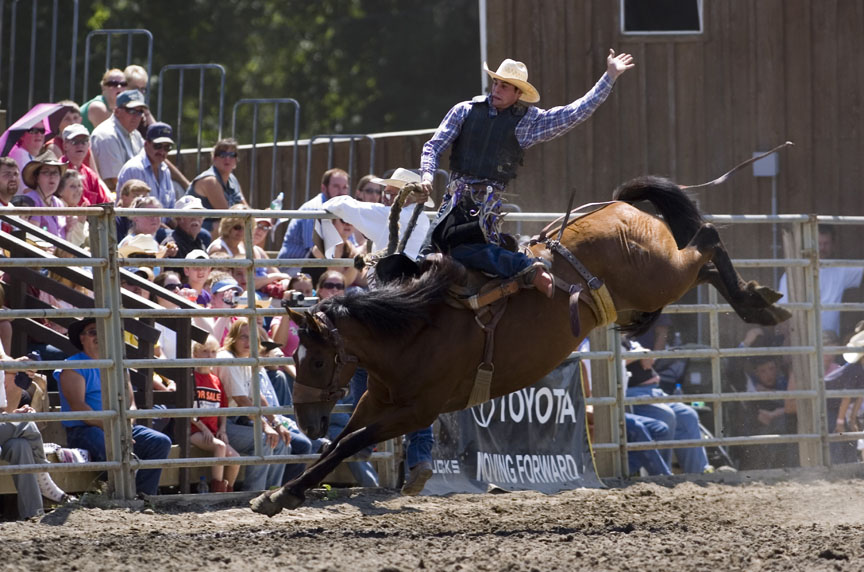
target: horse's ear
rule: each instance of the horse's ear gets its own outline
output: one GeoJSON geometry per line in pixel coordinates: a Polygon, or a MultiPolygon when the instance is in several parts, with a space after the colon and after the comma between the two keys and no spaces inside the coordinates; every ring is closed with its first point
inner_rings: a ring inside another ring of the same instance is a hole
{"type": "Polygon", "coordinates": [[[299,312],[290,308],[286,308],[287,313],[290,320],[294,322],[299,327],[305,327],[308,321],[310,321],[308,313],[304,312],[299,312]]]}

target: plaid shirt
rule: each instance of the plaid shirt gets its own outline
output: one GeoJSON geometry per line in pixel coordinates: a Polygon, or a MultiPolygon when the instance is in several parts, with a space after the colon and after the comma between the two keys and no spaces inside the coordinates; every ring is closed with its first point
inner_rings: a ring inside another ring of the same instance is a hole
{"type": "MultiPolygon", "coordinates": [[[[613,80],[605,73],[592,89],[581,98],[567,105],[544,110],[531,105],[517,125],[515,132],[517,140],[523,149],[562,135],[577,125],[587,120],[612,91],[613,80]]],[[[421,159],[421,167],[423,174],[433,175],[437,169],[441,153],[454,142],[461,132],[461,128],[471,109],[472,101],[465,101],[454,106],[447,114],[431,139],[424,144],[421,159]]],[[[487,96],[487,100],[490,104],[490,116],[494,116],[498,113],[487,96]]]]}

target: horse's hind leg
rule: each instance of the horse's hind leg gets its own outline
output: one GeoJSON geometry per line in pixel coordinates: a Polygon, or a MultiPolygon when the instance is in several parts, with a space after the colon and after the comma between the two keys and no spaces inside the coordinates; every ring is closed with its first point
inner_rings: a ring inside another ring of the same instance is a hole
{"type": "Polygon", "coordinates": [[[710,224],[704,224],[690,242],[702,251],[712,250],[711,264],[703,266],[699,274],[699,281],[711,283],[730,304],[736,312],[745,322],[763,325],[775,325],[788,319],[791,315],[788,311],[773,304],[782,297],[779,293],[770,288],[760,285],[754,281],[745,282],[736,271],[715,227],[710,224]]]}

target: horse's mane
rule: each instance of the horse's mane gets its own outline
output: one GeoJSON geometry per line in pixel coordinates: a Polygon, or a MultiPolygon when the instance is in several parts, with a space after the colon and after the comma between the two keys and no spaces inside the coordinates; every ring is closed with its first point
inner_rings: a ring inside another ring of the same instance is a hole
{"type": "Polygon", "coordinates": [[[451,285],[462,270],[462,266],[447,257],[443,257],[431,264],[431,267],[418,278],[393,282],[368,291],[353,292],[327,299],[318,304],[317,309],[332,319],[351,318],[360,322],[375,334],[390,338],[396,337],[406,334],[421,323],[427,323],[430,318],[430,310],[432,306],[443,301],[451,285]]]}

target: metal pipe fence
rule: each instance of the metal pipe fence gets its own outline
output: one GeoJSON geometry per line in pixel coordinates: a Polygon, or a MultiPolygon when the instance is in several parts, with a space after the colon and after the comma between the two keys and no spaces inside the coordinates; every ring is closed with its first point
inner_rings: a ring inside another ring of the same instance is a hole
{"type": "Polygon", "coordinates": [[[300,105],[294,98],[263,98],[259,99],[241,99],[234,104],[232,115],[232,137],[237,138],[237,112],[240,107],[252,105],[251,159],[249,189],[250,196],[255,196],[255,192],[258,134],[259,109],[261,105],[273,105],[273,118],[272,129],[273,135],[269,200],[273,201],[276,197],[276,172],[278,162],[277,158],[279,137],[279,105],[290,106],[293,110],[294,123],[293,136],[290,199],[286,204],[294,206],[296,198],[299,130],[300,122],[300,105]]]}
{"type": "MultiPolygon", "coordinates": [[[[738,215],[706,218],[717,221],[753,224],[785,223],[797,226],[804,241],[802,258],[734,260],[735,265],[756,268],[786,267],[806,270],[808,275],[803,300],[781,305],[806,317],[803,344],[779,347],[720,347],[720,317],[732,311],[730,305],[719,303],[712,289],[707,304],[677,304],[666,309],[673,314],[700,313],[708,315],[710,347],[641,352],[623,351],[616,330],[607,329],[607,349],[572,354],[604,366],[610,380],[610,392],[586,399],[596,411],[607,410],[610,439],[594,443],[595,451],[615,456],[615,475],[627,476],[627,452],[703,445],[726,446],[789,443],[816,447],[818,454],[806,463],[830,466],[829,443],[864,438],[864,432],[833,433],[828,426],[825,400],[846,397],[864,397],[864,390],[825,390],[821,356],[856,351],[844,346],[825,346],[821,334],[821,310],[828,308],[844,311],[861,311],[863,304],[835,304],[823,307],[819,298],[818,269],[837,265],[864,266],[863,260],[819,260],[818,248],[814,248],[820,222],[864,225],[864,217],[831,217],[738,215]],[[716,423],[713,439],[643,443],[627,443],[624,419],[626,408],[639,403],[710,402],[716,423]],[[625,397],[623,360],[648,357],[694,358],[711,360],[710,391],[682,396],[625,397]],[[767,392],[727,391],[722,384],[723,367],[720,360],[764,355],[800,357],[807,360],[806,379],[798,389],[767,392]],[[798,430],[791,434],[726,436],[724,404],[779,398],[808,405],[810,413],[800,404],[798,430]]],[[[125,357],[122,337],[108,333],[122,331],[124,318],[182,317],[231,315],[254,318],[284,314],[280,308],[198,309],[128,309],[121,305],[119,269],[128,264],[147,266],[165,265],[165,260],[125,259],[118,256],[114,216],[165,214],[159,209],[122,209],[91,207],[86,209],[15,208],[16,215],[46,214],[86,214],[90,222],[92,259],[3,259],[0,268],[27,264],[46,268],[62,264],[92,267],[94,279],[94,308],[81,310],[15,309],[6,312],[8,318],[92,316],[98,320],[102,356],[89,364],[103,372],[103,412],[58,412],[8,415],[6,419],[47,421],[101,419],[105,425],[108,463],[98,464],[0,467],[0,473],[107,469],[116,497],[130,498],[134,493],[133,471],[138,467],[201,466],[219,464],[249,464],[309,461],[305,458],[262,456],[260,415],[293,412],[291,407],[262,407],[257,371],[262,367],[294,363],[290,357],[268,358],[258,355],[257,328],[250,328],[251,356],[237,359],[133,359],[125,357]],[[208,411],[208,415],[256,415],[256,455],[233,459],[193,458],[158,461],[137,461],[131,456],[129,421],[132,417],[147,419],[156,417],[189,418],[200,412],[194,408],[130,410],[124,390],[126,368],[186,368],[224,364],[252,366],[253,406],[208,411]]],[[[254,218],[336,218],[325,211],[210,210],[208,216],[245,217],[244,251],[254,253],[251,229],[254,218]]],[[[247,276],[246,299],[254,299],[254,268],[273,265],[274,260],[247,258],[220,261],[228,266],[245,267],[247,276]]],[[[508,220],[553,220],[558,214],[518,213],[508,214],[508,220]]],[[[62,361],[40,362],[40,369],[71,369],[77,365],[62,361]]],[[[0,371],[19,371],[33,366],[22,362],[0,362],[0,371]]],[[[393,448],[390,444],[375,458],[394,463],[393,448]]],[[[279,266],[309,265],[310,259],[279,260],[279,266]]],[[[317,261],[326,266],[346,266],[348,259],[317,261]]],[[[206,261],[183,261],[186,266],[206,265],[206,261]]]]}
{"type": "MultiPolygon", "coordinates": [[[[90,63],[92,58],[91,47],[91,40],[100,37],[105,37],[104,70],[111,69],[114,58],[112,41],[115,36],[125,37],[126,45],[125,63],[124,68],[133,64],[133,43],[136,36],[142,37],[147,41],[146,60],[146,68],[148,79],[152,78],[153,44],[153,34],[147,29],[133,29],[106,29],[94,30],[88,33],[85,39],[84,70],[81,105],[88,102],[90,63]]],[[[144,95],[149,105],[150,95],[149,88],[144,95]]]]}
{"type": "Polygon", "coordinates": [[[323,134],[313,136],[308,140],[307,151],[306,186],[304,202],[308,201],[314,195],[312,177],[313,153],[315,142],[321,140],[326,140],[328,156],[327,169],[335,167],[335,143],[349,141],[347,168],[350,180],[356,181],[363,175],[374,172],[376,140],[367,134],[323,134]],[[368,170],[358,177],[357,168],[357,149],[361,141],[367,141],[370,147],[369,153],[368,170]]]}

